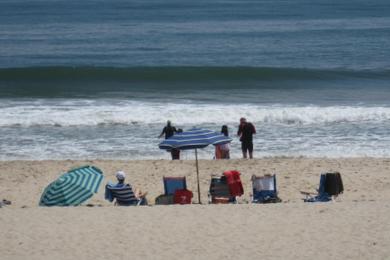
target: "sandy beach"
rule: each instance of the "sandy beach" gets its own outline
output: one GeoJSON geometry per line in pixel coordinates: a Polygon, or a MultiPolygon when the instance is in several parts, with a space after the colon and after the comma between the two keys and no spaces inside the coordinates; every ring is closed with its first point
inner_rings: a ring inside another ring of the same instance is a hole
{"type": "Polygon", "coordinates": [[[360,158],[347,159],[267,158],[255,160],[200,161],[201,192],[203,205],[183,205],[136,207],[116,207],[104,200],[104,190],[102,185],[98,194],[88,201],[93,207],[82,206],[73,208],[39,208],[38,202],[43,189],[48,184],[70,168],[89,164],[101,168],[105,175],[104,182],[113,181],[115,171],[124,170],[127,174],[127,182],[148,192],[148,200],[153,204],[154,198],[163,192],[162,176],[186,176],[189,187],[197,198],[194,161],[147,160],[143,161],[109,161],[105,160],[87,161],[0,161],[0,199],[8,199],[13,203],[0,209],[1,237],[0,249],[1,259],[122,259],[126,258],[141,259],[251,259],[255,258],[278,259],[389,259],[390,223],[388,219],[390,212],[390,159],[360,158]],[[207,195],[211,174],[220,174],[225,170],[240,170],[245,192],[238,205],[209,205],[207,195]],[[315,191],[318,185],[320,172],[340,170],[346,191],[333,202],[323,203],[304,203],[300,191],[315,191]],[[279,194],[283,202],[278,204],[256,205],[250,203],[251,175],[277,174],[279,194]]]}

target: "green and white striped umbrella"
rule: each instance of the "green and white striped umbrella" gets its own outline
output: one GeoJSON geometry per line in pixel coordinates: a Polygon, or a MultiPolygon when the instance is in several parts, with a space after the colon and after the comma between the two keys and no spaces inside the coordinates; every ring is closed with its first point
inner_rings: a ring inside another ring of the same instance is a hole
{"type": "Polygon", "coordinates": [[[103,172],[99,169],[93,166],[84,166],[70,171],[64,174],[55,181],[50,184],[44,191],[41,197],[39,205],[42,206],[76,206],[82,203],[91,197],[97,192],[103,178],[103,172]]]}

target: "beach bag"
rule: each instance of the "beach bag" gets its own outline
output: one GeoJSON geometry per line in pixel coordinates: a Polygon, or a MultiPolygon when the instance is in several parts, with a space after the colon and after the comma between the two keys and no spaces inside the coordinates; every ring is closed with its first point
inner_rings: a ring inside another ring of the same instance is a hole
{"type": "Polygon", "coordinates": [[[192,201],[193,194],[191,191],[184,189],[178,189],[180,190],[176,190],[174,194],[174,203],[177,204],[191,204],[191,199],[192,201]]]}
{"type": "Polygon", "coordinates": [[[341,193],[343,193],[344,189],[342,180],[341,176],[339,172],[331,172],[325,174],[326,178],[325,179],[325,190],[324,190],[328,195],[332,196],[336,196],[341,193]]]}
{"type": "Polygon", "coordinates": [[[167,205],[174,204],[174,195],[167,195],[161,194],[163,195],[159,195],[155,200],[155,204],[158,205],[167,205]]]}

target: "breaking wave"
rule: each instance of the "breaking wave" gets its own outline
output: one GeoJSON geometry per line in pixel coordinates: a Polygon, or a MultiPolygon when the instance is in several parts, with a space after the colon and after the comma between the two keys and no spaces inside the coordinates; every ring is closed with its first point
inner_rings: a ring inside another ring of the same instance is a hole
{"type": "Polygon", "coordinates": [[[127,124],[164,124],[167,119],[172,120],[175,124],[180,125],[227,124],[236,124],[239,118],[244,116],[253,122],[264,124],[276,124],[297,125],[335,123],[343,122],[350,123],[390,121],[390,107],[382,106],[365,107],[361,106],[320,106],[308,105],[304,106],[284,105],[275,105],[219,104],[185,103],[180,104],[117,100],[109,102],[94,100],[77,100],[49,101],[41,100],[30,102],[19,102],[15,105],[9,104],[0,107],[0,127],[13,126],[27,127],[32,126],[86,126],[127,124]]]}

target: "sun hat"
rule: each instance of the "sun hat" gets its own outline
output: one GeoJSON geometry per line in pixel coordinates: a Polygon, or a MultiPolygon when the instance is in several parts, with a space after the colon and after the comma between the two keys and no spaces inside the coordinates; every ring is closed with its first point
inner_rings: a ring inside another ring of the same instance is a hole
{"type": "Polygon", "coordinates": [[[124,180],[126,176],[126,174],[122,171],[118,171],[116,174],[116,178],[119,180],[124,180]]]}

